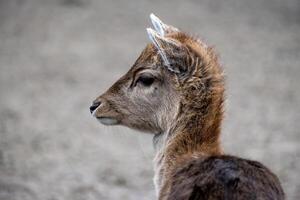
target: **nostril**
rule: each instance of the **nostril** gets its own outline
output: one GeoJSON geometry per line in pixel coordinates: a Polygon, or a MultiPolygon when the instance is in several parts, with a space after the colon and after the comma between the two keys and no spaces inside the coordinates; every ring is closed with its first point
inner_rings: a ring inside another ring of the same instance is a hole
{"type": "Polygon", "coordinates": [[[99,106],[100,104],[101,106],[101,102],[96,102],[91,105],[93,106],[90,106],[90,112],[93,113],[93,111],[97,109],[99,106]]]}

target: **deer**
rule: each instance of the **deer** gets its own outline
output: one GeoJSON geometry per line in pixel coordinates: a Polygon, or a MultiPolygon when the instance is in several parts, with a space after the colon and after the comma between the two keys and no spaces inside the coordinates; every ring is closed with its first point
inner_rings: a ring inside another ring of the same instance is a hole
{"type": "Polygon", "coordinates": [[[91,114],[101,123],[105,125],[122,125],[143,132],[153,134],[153,145],[155,150],[154,165],[154,183],[157,196],[159,200],[218,200],[222,199],[229,200],[283,200],[285,196],[278,177],[260,162],[245,159],[235,156],[224,154],[220,141],[221,125],[224,114],[225,89],[224,72],[214,48],[205,44],[200,38],[190,35],[162,22],[157,16],[151,13],[150,18],[154,28],[146,28],[150,40],[129,71],[118,80],[105,92],[94,100],[90,108],[91,114]]]}

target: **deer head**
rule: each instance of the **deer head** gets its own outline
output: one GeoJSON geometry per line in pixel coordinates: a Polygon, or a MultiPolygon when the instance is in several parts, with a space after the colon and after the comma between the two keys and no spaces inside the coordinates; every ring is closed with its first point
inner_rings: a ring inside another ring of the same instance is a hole
{"type": "Polygon", "coordinates": [[[147,27],[147,32],[151,43],[147,45],[129,71],[115,83],[104,93],[94,100],[90,110],[93,116],[97,118],[102,124],[109,125],[122,125],[145,132],[158,133],[166,132],[180,121],[192,120],[197,121],[205,115],[213,113],[212,106],[221,106],[223,95],[222,73],[217,61],[216,57],[212,50],[199,40],[189,36],[176,28],[165,24],[151,13],[150,17],[155,30],[147,27]]]}

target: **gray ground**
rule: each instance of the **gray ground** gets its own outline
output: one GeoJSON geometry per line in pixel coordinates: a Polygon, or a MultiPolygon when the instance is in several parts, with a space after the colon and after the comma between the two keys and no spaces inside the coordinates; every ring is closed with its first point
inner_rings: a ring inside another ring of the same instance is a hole
{"type": "Polygon", "coordinates": [[[144,135],[122,127],[104,127],[91,117],[88,110],[91,101],[128,69],[148,41],[145,30],[150,25],[148,17],[149,13],[154,12],[166,21],[187,31],[201,35],[203,39],[217,48],[227,74],[227,114],[223,131],[223,142],[225,151],[232,154],[261,161],[279,175],[289,199],[293,200],[300,199],[300,57],[300,0],[272,1],[253,0],[185,1],[140,1],[132,2],[121,0],[108,1],[92,0],[0,0],[0,196],[0,200],[92,200],[97,199],[110,200],[117,199],[146,200],[155,199],[152,181],[152,160],[153,152],[150,135],[144,135]]]}

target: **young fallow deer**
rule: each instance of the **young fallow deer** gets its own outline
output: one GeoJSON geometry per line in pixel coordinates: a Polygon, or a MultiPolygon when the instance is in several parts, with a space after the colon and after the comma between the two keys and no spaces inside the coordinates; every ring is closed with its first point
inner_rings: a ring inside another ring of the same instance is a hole
{"type": "Polygon", "coordinates": [[[150,17],[155,30],[148,28],[147,32],[152,44],[147,45],[130,70],[105,92],[95,100],[90,108],[92,115],[105,125],[122,125],[145,132],[154,133],[153,141],[156,152],[154,162],[155,174],[154,181],[159,200],[199,200],[203,199],[214,200],[220,199],[233,200],[279,200],[284,199],[284,193],[277,177],[263,165],[257,162],[223,154],[220,145],[220,132],[223,115],[224,89],[224,80],[223,73],[214,50],[203,43],[200,39],[192,37],[171,26],[164,24],[155,16],[151,13],[150,17]]]}

